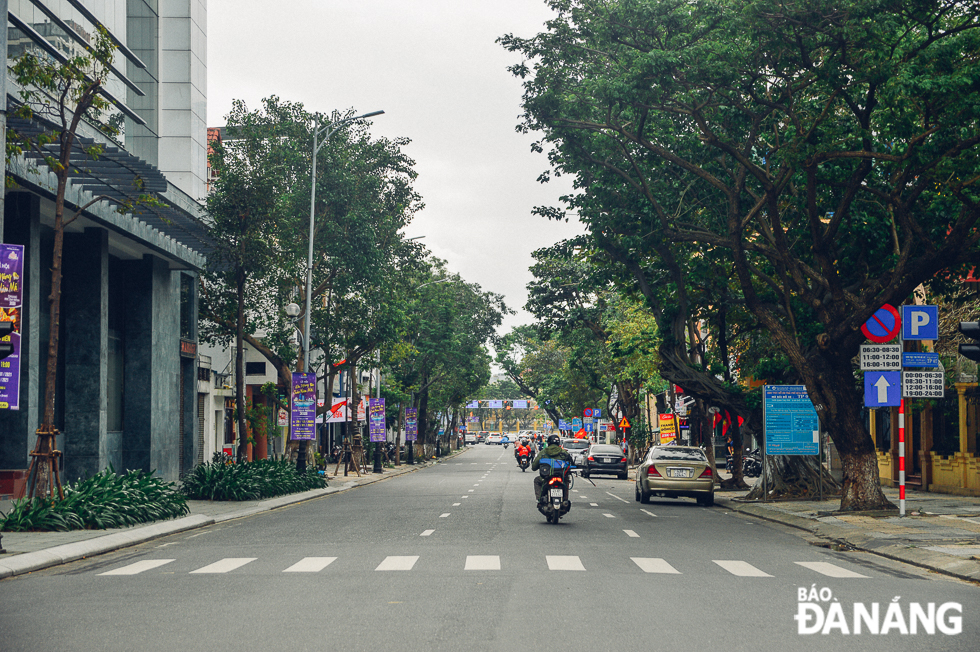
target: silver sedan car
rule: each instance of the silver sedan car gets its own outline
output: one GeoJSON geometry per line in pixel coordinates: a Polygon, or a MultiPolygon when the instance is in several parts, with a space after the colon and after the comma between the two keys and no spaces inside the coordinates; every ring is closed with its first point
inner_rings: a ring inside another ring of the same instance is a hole
{"type": "Polygon", "coordinates": [[[664,496],[674,498],[682,496],[696,498],[698,505],[708,506],[713,505],[714,480],[707,456],[700,448],[687,446],[654,446],[648,452],[644,460],[637,470],[635,485],[635,499],[642,503],[648,503],[652,495],[664,496]]]}

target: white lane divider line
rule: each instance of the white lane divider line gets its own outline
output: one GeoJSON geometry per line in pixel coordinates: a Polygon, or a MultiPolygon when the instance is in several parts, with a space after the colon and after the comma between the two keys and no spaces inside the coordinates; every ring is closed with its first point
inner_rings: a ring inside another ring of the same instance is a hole
{"type": "Polygon", "coordinates": [[[652,517],[657,517],[657,515],[645,509],[641,509],[640,511],[641,511],[652,517]]]}
{"type": "Polygon", "coordinates": [[[640,558],[632,557],[631,559],[635,562],[640,569],[647,573],[674,574],[682,574],[662,558],[640,558]]]}
{"type": "Polygon", "coordinates": [[[628,504],[630,502],[626,500],[609,492],[606,492],[608,495],[620,501],[628,504]]]}
{"type": "Polygon", "coordinates": [[[420,536],[425,537],[427,537],[433,534],[435,530],[433,529],[427,529],[420,534],[420,536]]]}
{"type": "Polygon", "coordinates": [[[473,465],[477,465],[479,463],[475,462],[473,462],[469,464],[473,465]]]}
{"type": "Polygon", "coordinates": [[[586,570],[578,556],[546,556],[547,563],[550,570],[569,571],[584,571],[586,570]]]}
{"type": "Polygon", "coordinates": [[[133,563],[126,566],[98,574],[101,576],[122,575],[133,575],[162,566],[168,563],[175,561],[174,559],[156,559],[154,560],[144,560],[133,563]]]}
{"type": "Polygon", "coordinates": [[[481,484],[477,483],[472,486],[476,487],[481,486],[479,485],[481,484]]]}
{"type": "Polygon", "coordinates": [[[590,506],[594,507],[598,507],[598,503],[596,503],[592,502],[591,504],[590,502],[590,506]]]}
{"type": "Polygon", "coordinates": [[[374,570],[379,571],[410,571],[419,558],[418,556],[389,556],[374,570]]]}
{"type": "Polygon", "coordinates": [[[466,559],[464,570],[500,570],[501,568],[499,556],[467,556],[466,559]]]}
{"type": "Polygon", "coordinates": [[[467,491],[469,492],[467,493],[472,493],[476,490],[471,489],[467,491]]]}
{"type": "Polygon", "coordinates": [[[440,515],[440,518],[446,518],[450,516],[450,513],[444,513],[440,515]]]}
{"type": "Polygon", "coordinates": [[[578,490],[572,489],[571,491],[575,493],[578,493],[578,490]]]}
{"type": "Polygon", "coordinates": [[[452,506],[459,506],[462,504],[457,502],[458,503],[453,503],[452,506]]]}
{"type": "Polygon", "coordinates": [[[227,558],[190,572],[193,574],[219,574],[229,572],[245,565],[253,561],[258,558],[227,558]]]}
{"type": "Polygon", "coordinates": [[[732,574],[741,577],[773,577],[744,561],[734,560],[712,560],[713,562],[732,574]]]}
{"type": "Polygon", "coordinates": [[[840,578],[867,578],[868,576],[862,575],[827,562],[794,562],[797,564],[821,574],[829,577],[840,578]]]}
{"type": "Polygon", "coordinates": [[[608,518],[614,518],[616,517],[612,514],[608,513],[605,513],[602,515],[608,518]]]}
{"type": "Polygon", "coordinates": [[[337,559],[337,557],[308,557],[301,560],[295,564],[284,570],[282,572],[314,573],[320,571],[337,559]]]}
{"type": "Polygon", "coordinates": [[[465,499],[469,497],[468,495],[465,495],[460,497],[463,499],[465,499]]]}
{"type": "Polygon", "coordinates": [[[622,530],[631,538],[639,538],[639,536],[636,532],[632,530],[626,529],[627,530],[622,530]]]}

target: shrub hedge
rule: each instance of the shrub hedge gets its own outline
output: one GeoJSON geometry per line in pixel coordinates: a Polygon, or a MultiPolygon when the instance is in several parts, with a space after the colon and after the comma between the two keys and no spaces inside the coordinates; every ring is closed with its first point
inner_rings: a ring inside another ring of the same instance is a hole
{"type": "Polygon", "coordinates": [[[129,526],[141,523],[175,518],[187,514],[189,510],[184,496],[176,490],[175,483],[168,483],[146,471],[130,471],[120,476],[110,467],[104,471],[65,487],[65,499],[37,498],[16,500],[13,509],[6,515],[0,513],[0,529],[8,531],[63,531],[77,529],[103,529],[129,526]]]}
{"type": "Polygon", "coordinates": [[[229,458],[218,453],[211,462],[201,464],[181,479],[181,492],[190,499],[223,501],[240,501],[257,499],[327,487],[327,479],[313,470],[302,475],[296,471],[294,464],[285,460],[267,459],[241,463],[230,463],[229,458]]]}

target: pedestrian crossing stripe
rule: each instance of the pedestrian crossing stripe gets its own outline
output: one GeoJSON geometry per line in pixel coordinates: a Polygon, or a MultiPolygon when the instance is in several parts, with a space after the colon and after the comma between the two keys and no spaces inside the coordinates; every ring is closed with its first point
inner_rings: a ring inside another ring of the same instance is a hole
{"type": "MultiPolygon", "coordinates": [[[[828,562],[816,561],[797,561],[796,565],[824,576],[839,579],[869,579],[867,576],[828,562]]],[[[168,558],[142,560],[97,574],[100,576],[128,576],[137,575],[172,563],[177,560],[168,558]]],[[[227,574],[242,568],[258,558],[226,558],[187,572],[191,574],[227,574]]],[[[711,560],[715,565],[737,577],[772,578],[770,574],[742,560],[711,560]]],[[[305,557],[285,569],[281,573],[317,573],[329,568],[339,557],[305,557]]],[[[649,574],[683,574],[663,558],[629,557],[642,572],[649,574]]],[[[579,556],[561,555],[548,555],[544,558],[549,571],[587,571],[586,567],[579,556]]],[[[463,569],[467,571],[499,571],[503,568],[500,557],[496,555],[470,555],[465,558],[463,569]]],[[[409,571],[414,570],[420,556],[386,556],[374,571],[409,571]]],[[[513,566],[523,571],[528,569],[524,561],[513,566]]],[[[435,530],[426,530],[421,536],[430,536],[435,530]]],[[[634,536],[630,530],[623,530],[628,536],[634,536]]]]}

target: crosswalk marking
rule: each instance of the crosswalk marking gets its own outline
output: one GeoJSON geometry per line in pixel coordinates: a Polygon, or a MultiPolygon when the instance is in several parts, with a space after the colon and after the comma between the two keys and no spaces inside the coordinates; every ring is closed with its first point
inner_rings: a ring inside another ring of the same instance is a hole
{"type": "Polygon", "coordinates": [[[632,530],[626,529],[627,530],[623,530],[629,537],[634,538],[639,538],[639,536],[636,532],[632,530]]]}
{"type": "Polygon", "coordinates": [[[411,571],[419,557],[417,556],[389,556],[374,570],[379,571],[411,571]]]}
{"type": "Polygon", "coordinates": [[[301,560],[281,572],[314,573],[320,571],[337,559],[336,557],[308,557],[301,560]]]}
{"type": "Polygon", "coordinates": [[[550,570],[573,571],[584,571],[586,570],[578,556],[546,556],[547,563],[550,570]]]}
{"type": "Polygon", "coordinates": [[[797,564],[826,576],[837,578],[867,578],[867,576],[848,570],[827,562],[794,562],[797,564]]]}
{"type": "Polygon", "coordinates": [[[732,560],[712,560],[713,562],[732,574],[741,577],[773,577],[744,561],[732,560]]]}
{"type": "Polygon", "coordinates": [[[500,570],[500,556],[467,556],[466,559],[464,570],[500,570]]]}
{"type": "Polygon", "coordinates": [[[98,575],[135,575],[164,565],[176,560],[172,559],[157,559],[155,560],[144,560],[136,562],[120,568],[101,573],[98,575]]]}
{"type": "Polygon", "coordinates": [[[429,536],[434,533],[435,529],[427,529],[419,535],[425,537],[429,536]]]}
{"type": "Polygon", "coordinates": [[[219,561],[195,570],[191,571],[191,574],[218,574],[227,573],[243,566],[257,559],[258,558],[226,558],[219,561]]]}
{"type": "MultiPolygon", "coordinates": [[[[870,579],[866,576],[832,563],[820,561],[796,561],[794,565],[807,569],[801,573],[812,571],[833,578],[870,579]]],[[[132,576],[171,564],[175,559],[146,559],[96,574],[107,576],[132,576]]],[[[294,563],[290,560],[277,567],[281,568],[291,563],[282,573],[319,573],[336,561],[340,557],[305,557],[294,563]]],[[[258,558],[226,558],[188,572],[192,574],[225,574],[248,565],[258,558]]],[[[710,560],[729,573],[738,577],[774,577],[759,568],[742,560],[710,560]]],[[[663,558],[629,557],[643,573],[660,574],[682,574],[663,558]]],[[[546,555],[547,570],[560,571],[587,571],[580,556],[561,555],[546,555]]],[[[500,555],[467,555],[462,570],[500,571],[502,566],[500,555]]],[[[378,571],[413,571],[420,556],[386,556],[374,570],[378,571]]],[[[635,530],[624,529],[624,534],[631,538],[642,538],[635,530]]],[[[427,529],[418,536],[428,537],[434,534],[435,529],[427,529]]],[[[522,559],[513,569],[524,568],[526,559],[522,559]]],[[[458,561],[450,564],[459,570],[458,561]]],[[[262,572],[264,568],[255,572],[262,572]]]]}
{"type": "Polygon", "coordinates": [[[677,570],[662,558],[641,558],[633,557],[631,558],[638,567],[646,573],[673,574],[680,574],[680,571],[677,570]]]}

